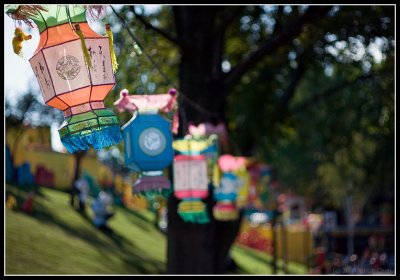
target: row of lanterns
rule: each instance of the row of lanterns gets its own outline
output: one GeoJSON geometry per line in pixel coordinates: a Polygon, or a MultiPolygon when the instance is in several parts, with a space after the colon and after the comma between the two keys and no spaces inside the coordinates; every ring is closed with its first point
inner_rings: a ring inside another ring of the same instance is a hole
{"type": "MultiPolygon", "coordinates": [[[[225,147],[228,141],[225,127],[221,124],[217,126],[208,123],[197,126],[190,124],[188,129],[190,134],[184,138],[173,141],[172,133],[177,133],[179,123],[177,108],[177,91],[171,88],[167,94],[139,95],[130,95],[127,90],[121,91],[121,96],[114,104],[120,112],[127,111],[132,113],[132,117],[121,129],[117,116],[104,106],[104,99],[115,85],[115,73],[117,66],[109,24],[106,24],[107,36],[102,36],[94,32],[87,23],[86,10],[96,11],[99,16],[102,12],[102,6],[70,5],[8,5],[5,12],[14,19],[27,22],[34,21],[40,31],[40,41],[38,47],[29,61],[40,86],[45,103],[64,112],[64,120],[59,130],[61,141],[70,153],[93,148],[98,150],[119,143],[123,138],[125,165],[131,170],[140,174],[133,187],[134,191],[148,196],[161,195],[168,196],[171,192],[171,183],[165,175],[164,170],[173,164],[173,191],[175,196],[181,200],[178,206],[178,213],[185,222],[206,223],[210,221],[203,200],[209,196],[209,190],[213,189],[216,204],[213,209],[214,219],[225,221],[239,219],[239,208],[246,206],[252,195],[252,186],[258,179],[259,170],[250,172],[246,169],[246,159],[229,155],[220,155],[220,146],[225,147]]],[[[17,27],[13,44],[15,52],[20,54],[22,41],[30,38],[17,27]]]]}

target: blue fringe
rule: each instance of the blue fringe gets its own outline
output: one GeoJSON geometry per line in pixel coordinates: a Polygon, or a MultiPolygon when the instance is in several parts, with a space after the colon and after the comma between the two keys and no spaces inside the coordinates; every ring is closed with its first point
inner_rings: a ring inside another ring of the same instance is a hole
{"type": "Polygon", "coordinates": [[[79,133],[69,135],[61,139],[61,141],[68,151],[68,152],[73,153],[77,151],[89,149],[91,144],[95,150],[99,150],[105,147],[117,144],[123,139],[119,126],[108,126],[99,130],[95,130],[89,134],[83,135],[79,133]]]}

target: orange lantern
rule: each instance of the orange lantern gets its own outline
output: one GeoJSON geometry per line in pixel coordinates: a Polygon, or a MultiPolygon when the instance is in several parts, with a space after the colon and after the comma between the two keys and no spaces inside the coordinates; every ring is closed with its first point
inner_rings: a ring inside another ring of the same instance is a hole
{"type": "Polygon", "coordinates": [[[91,145],[97,150],[120,142],[122,138],[117,116],[111,111],[105,108],[104,100],[115,84],[114,72],[117,66],[113,52],[112,43],[112,35],[110,35],[109,25],[106,26],[108,37],[102,36],[94,32],[89,26],[86,19],[86,5],[8,5],[5,12],[17,20],[34,21],[40,32],[40,42],[30,61],[32,68],[39,83],[45,103],[64,112],[64,121],[59,129],[60,139],[69,152],[89,149],[91,145]]]}

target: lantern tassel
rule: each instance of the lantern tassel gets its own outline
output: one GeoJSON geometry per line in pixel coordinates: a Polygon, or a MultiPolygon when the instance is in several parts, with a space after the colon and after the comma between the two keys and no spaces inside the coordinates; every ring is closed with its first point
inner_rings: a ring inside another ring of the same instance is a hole
{"type": "Polygon", "coordinates": [[[118,64],[116,58],[115,51],[114,53],[113,40],[113,36],[112,31],[110,27],[110,24],[106,24],[106,32],[108,36],[109,42],[109,46],[111,59],[113,72],[115,73],[118,68],[118,64]]]}
{"type": "Polygon", "coordinates": [[[178,213],[181,218],[186,222],[189,222],[203,224],[210,222],[209,218],[207,214],[206,208],[205,204],[199,199],[193,198],[191,199],[186,199],[179,203],[178,208],[178,213]]]}
{"type": "Polygon", "coordinates": [[[15,36],[14,36],[12,41],[13,49],[16,54],[20,56],[22,56],[22,51],[21,53],[22,47],[22,42],[28,40],[29,40],[33,37],[30,35],[26,35],[22,30],[22,29],[17,27],[14,32],[15,36]]]}
{"type": "Polygon", "coordinates": [[[81,46],[83,53],[85,61],[88,67],[88,68],[92,68],[92,65],[88,50],[87,49],[85,42],[84,36],[81,30],[80,29],[79,24],[76,24],[75,27],[76,34],[79,36],[81,42],[81,46]]]}
{"type": "Polygon", "coordinates": [[[95,150],[99,150],[109,146],[118,144],[122,140],[122,136],[120,130],[120,126],[106,126],[100,129],[90,130],[85,135],[79,132],[68,136],[60,137],[63,144],[70,153],[74,153],[81,150],[86,150],[90,148],[91,144],[95,150]]]}

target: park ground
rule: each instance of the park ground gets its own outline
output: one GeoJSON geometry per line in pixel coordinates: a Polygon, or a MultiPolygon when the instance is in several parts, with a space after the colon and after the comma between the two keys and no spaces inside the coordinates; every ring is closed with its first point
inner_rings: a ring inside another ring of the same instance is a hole
{"type": "MultiPolygon", "coordinates": [[[[151,211],[143,210],[133,210],[120,207],[115,208],[116,214],[109,222],[110,231],[101,231],[94,227],[91,222],[92,212],[89,206],[84,216],[69,205],[68,193],[56,190],[38,187],[35,194],[32,213],[28,213],[18,210],[6,209],[5,219],[5,273],[9,275],[20,274],[166,274],[166,235],[160,231],[154,224],[155,216],[151,211]]],[[[238,267],[228,272],[230,274],[272,274],[272,257],[242,246],[236,245],[231,249],[231,255],[238,267]]],[[[27,189],[7,184],[6,189],[6,196],[11,194],[15,196],[19,209],[28,195],[27,189]]],[[[294,263],[290,263],[287,268],[289,274],[303,274],[307,272],[304,267],[294,263]]]]}

